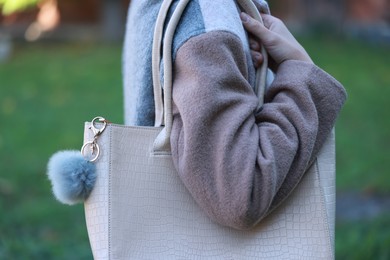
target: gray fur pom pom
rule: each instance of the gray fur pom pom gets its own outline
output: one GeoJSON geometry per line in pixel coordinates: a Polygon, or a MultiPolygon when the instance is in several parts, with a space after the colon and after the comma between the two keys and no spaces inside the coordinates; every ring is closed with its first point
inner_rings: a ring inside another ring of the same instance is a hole
{"type": "Polygon", "coordinates": [[[84,158],[79,151],[68,150],[70,151],[61,151],[53,154],[48,163],[48,170],[47,175],[52,184],[53,193],[59,202],[70,205],[85,201],[88,197],[94,186],[96,179],[96,166],[84,158]]]}

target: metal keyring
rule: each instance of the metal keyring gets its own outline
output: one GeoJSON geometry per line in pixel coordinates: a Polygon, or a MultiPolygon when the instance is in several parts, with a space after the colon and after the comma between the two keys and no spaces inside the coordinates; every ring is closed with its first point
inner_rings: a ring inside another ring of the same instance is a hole
{"type": "Polygon", "coordinates": [[[92,123],[91,128],[95,136],[95,137],[101,134],[105,129],[107,125],[107,121],[102,117],[98,116],[93,119],[91,125],[92,123]],[[96,121],[103,122],[103,126],[100,128],[96,127],[96,121]]]}
{"type": "Polygon", "coordinates": [[[91,141],[87,142],[82,146],[81,151],[82,156],[90,162],[92,162],[96,161],[100,154],[100,148],[98,144],[94,141],[91,141]],[[92,156],[95,147],[97,151],[95,156],[90,159],[86,156],[85,151],[85,150],[88,146],[92,146],[92,156]]]}

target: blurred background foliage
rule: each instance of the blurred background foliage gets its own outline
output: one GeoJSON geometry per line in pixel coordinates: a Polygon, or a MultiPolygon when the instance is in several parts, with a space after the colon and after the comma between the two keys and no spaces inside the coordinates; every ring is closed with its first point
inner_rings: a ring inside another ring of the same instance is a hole
{"type": "MultiPolygon", "coordinates": [[[[18,12],[4,11],[7,0],[0,0],[2,11],[0,31],[0,259],[92,259],[85,223],[82,205],[70,207],[61,205],[53,199],[50,186],[45,174],[47,161],[51,154],[61,149],[80,149],[82,142],[83,122],[101,114],[113,122],[123,123],[123,110],[121,68],[122,41],[128,1],[114,0],[48,0],[18,12]]],[[[337,201],[336,256],[340,259],[390,259],[390,162],[389,158],[390,136],[390,58],[389,0],[326,1],[316,0],[270,0],[271,8],[275,15],[282,18],[293,31],[317,64],[343,83],[350,95],[337,123],[337,201]]]]}
{"type": "Polygon", "coordinates": [[[0,6],[2,9],[2,14],[5,15],[9,15],[13,13],[22,11],[28,8],[36,6],[40,0],[0,0],[0,6]]]}

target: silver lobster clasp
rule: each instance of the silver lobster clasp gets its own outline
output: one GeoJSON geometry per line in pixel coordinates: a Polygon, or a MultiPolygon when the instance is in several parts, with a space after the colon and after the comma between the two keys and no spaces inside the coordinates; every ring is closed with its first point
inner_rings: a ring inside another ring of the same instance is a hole
{"type": "Polygon", "coordinates": [[[90,129],[93,131],[95,137],[99,136],[105,129],[107,125],[107,122],[104,118],[99,116],[100,117],[95,117],[92,121],[90,129]],[[98,122],[96,121],[104,123],[102,124],[104,125],[100,128],[97,127],[96,122],[98,122]]]}
{"type": "Polygon", "coordinates": [[[81,151],[82,156],[88,160],[88,161],[93,162],[97,160],[100,154],[100,148],[97,142],[98,136],[105,130],[108,121],[102,117],[96,117],[92,120],[90,128],[88,129],[91,129],[94,135],[93,140],[87,142],[82,146],[81,151]],[[99,128],[97,122],[98,122],[102,122],[104,124],[100,127],[99,128]],[[89,149],[86,148],[88,147],[89,149]]]}

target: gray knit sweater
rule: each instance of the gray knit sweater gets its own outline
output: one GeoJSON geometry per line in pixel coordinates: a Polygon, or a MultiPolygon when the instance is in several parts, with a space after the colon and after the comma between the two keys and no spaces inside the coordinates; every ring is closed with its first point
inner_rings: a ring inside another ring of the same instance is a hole
{"type": "MultiPolygon", "coordinates": [[[[202,209],[213,219],[221,224],[240,229],[250,228],[289,195],[313,160],[332,129],[338,114],[346,98],[346,93],[340,83],[315,65],[298,61],[286,61],[279,66],[274,80],[266,93],[264,106],[259,113],[256,109],[258,101],[253,89],[255,71],[252,64],[245,32],[241,24],[234,1],[220,0],[193,0],[187,8],[174,39],[173,128],[171,139],[172,155],[176,169],[184,184],[202,209]]],[[[130,8],[124,55],[124,68],[126,123],[133,125],[153,125],[154,119],[153,91],[151,85],[151,37],[155,20],[161,1],[133,0],[130,8]]]]}

